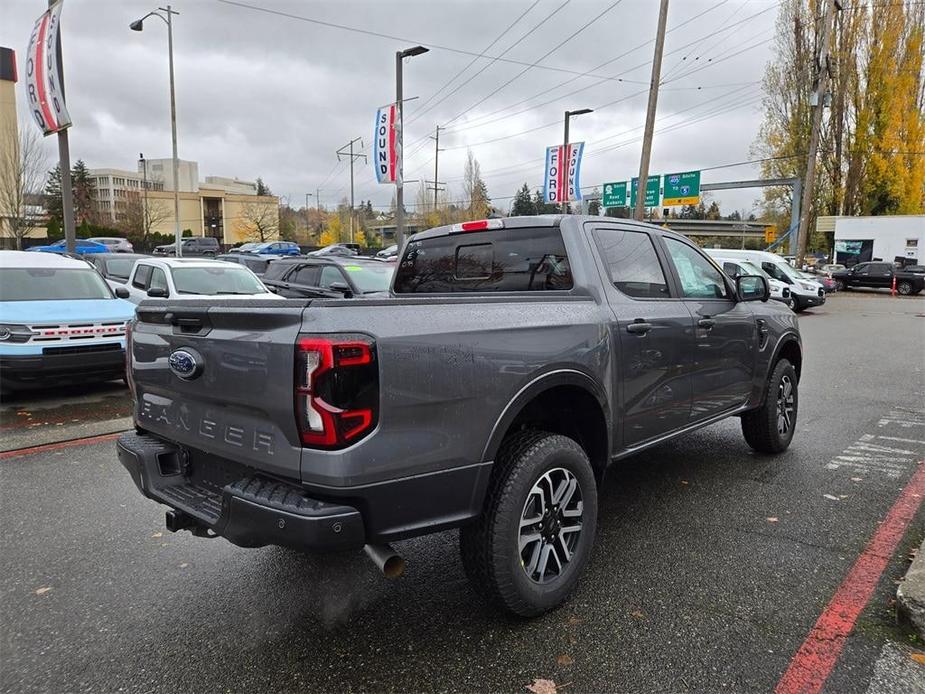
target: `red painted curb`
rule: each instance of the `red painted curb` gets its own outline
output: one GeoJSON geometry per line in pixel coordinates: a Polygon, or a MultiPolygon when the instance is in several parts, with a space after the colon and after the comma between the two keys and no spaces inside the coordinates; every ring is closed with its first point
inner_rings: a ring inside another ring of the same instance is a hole
{"type": "Polygon", "coordinates": [[[114,440],[120,436],[122,432],[107,434],[47,444],[26,448],[18,449],[10,451],[0,452],[0,460],[2,460],[51,451],[78,446],[89,445],[114,440]]]}
{"type": "Polygon", "coordinates": [[[884,571],[909,525],[925,497],[925,461],[919,461],[917,469],[839,587],[803,643],[775,688],[776,694],[813,694],[820,691],[832,671],[859,616],[869,601],[884,571]]]}

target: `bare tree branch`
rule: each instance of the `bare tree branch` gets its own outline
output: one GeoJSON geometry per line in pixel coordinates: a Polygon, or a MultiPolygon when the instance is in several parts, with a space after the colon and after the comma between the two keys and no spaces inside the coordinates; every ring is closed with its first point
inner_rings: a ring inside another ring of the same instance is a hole
{"type": "Polygon", "coordinates": [[[15,240],[16,248],[22,249],[22,240],[42,220],[42,208],[40,201],[47,165],[47,159],[42,139],[37,132],[31,129],[23,129],[18,133],[12,129],[0,135],[0,219],[0,227],[15,240]]]}

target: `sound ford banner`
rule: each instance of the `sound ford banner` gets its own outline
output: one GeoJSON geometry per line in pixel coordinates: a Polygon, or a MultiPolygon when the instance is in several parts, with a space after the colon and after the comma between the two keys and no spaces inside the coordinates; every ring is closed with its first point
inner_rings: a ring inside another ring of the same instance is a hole
{"type": "Polygon", "coordinates": [[[400,164],[400,157],[398,131],[400,127],[398,109],[394,103],[378,109],[376,119],[373,159],[378,183],[396,183],[398,179],[398,171],[400,164]]]}
{"type": "Polygon", "coordinates": [[[567,145],[547,147],[544,181],[544,199],[547,204],[560,204],[565,202],[581,200],[580,179],[580,169],[584,145],[584,141],[567,145]]]}
{"type": "Polygon", "coordinates": [[[38,125],[46,136],[65,129],[72,124],[65,105],[57,54],[58,35],[62,2],[58,1],[40,16],[35,25],[28,46],[26,64],[26,90],[29,109],[38,125]]]}

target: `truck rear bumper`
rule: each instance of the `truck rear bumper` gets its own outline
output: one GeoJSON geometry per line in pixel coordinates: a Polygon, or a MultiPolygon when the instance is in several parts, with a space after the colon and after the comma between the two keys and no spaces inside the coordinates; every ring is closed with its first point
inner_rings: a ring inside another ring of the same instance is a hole
{"type": "Polygon", "coordinates": [[[330,503],[309,497],[301,487],[260,476],[257,472],[215,457],[179,448],[150,435],[131,432],[122,435],[117,443],[118,457],[143,495],[172,508],[167,517],[169,530],[189,529],[198,534],[209,531],[243,547],[279,545],[306,552],[320,552],[362,548],[365,543],[365,531],[362,516],[356,508],[336,503],[330,503]]]}

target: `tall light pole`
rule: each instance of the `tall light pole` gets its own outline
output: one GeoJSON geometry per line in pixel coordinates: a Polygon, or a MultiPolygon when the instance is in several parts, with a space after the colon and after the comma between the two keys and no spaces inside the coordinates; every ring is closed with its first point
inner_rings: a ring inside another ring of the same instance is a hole
{"type": "Polygon", "coordinates": [[[396,107],[398,111],[398,141],[397,145],[399,150],[398,167],[396,174],[396,242],[400,250],[403,244],[404,226],[403,193],[403,161],[404,157],[403,146],[403,91],[402,60],[407,57],[413,57],[425,53],[430,50],[422,46],[417,46],[396,52],[396,107]]]}
{"type": "Polygon", "coordinates": [[[139,156],[143,166],[143,233],[142,237],[146,240],[148,233],[148,205],[147,194],[148,190],[147,173],[147,162],[142,152],[139,156]]]}
{"type": "Polygon", "coordinates": [[[175,219],[175,249],[176,257],[181,257],[182,251],[181,227],[179,205],[179,170],[177,143],[175,92],[173,47],[172,30],[172,15],[178,15],[180,12],[172,11],[170,4],[149,13],[129,25],[133,31],[143,31],[143,21],[152,15],[160,18],[166,23],[168,32],[169,79],[173,167],[173,176],[175,219]]]}
{"type": "MultiPolygon", "coordinates": [[[[564,129],[563,152],[566,152],[569,141],[569,123],[571,117],[585,114],[592,113],[593,109],[586,108],[573,111],[565,111],[564,116],[564,129]]],[[[562,214],[568,214],[568,196],[566,193],[566,198],[562,203],[562,214]]],[[[566,186],[568,189],[567,176],[566,178],[566,186]]],[[[563,164],[568,166],[568,161],[563,164]]],[[[562,166],[563,162],[560,162],[560,166],[562,166]]]]}

